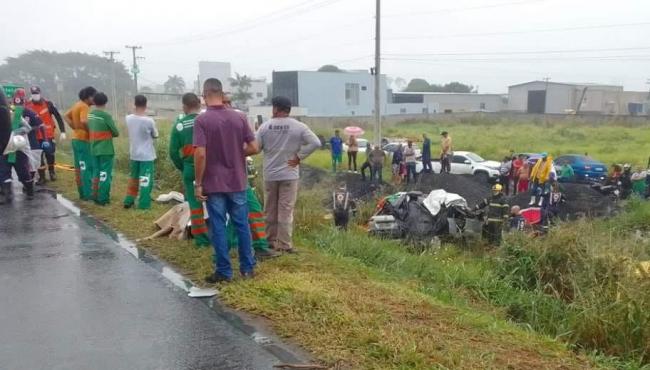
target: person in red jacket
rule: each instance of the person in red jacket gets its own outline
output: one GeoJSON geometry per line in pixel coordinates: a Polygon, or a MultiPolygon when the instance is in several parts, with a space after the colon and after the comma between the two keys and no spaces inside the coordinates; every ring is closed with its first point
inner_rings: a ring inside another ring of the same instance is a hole
{"type": "Polygon", "coordinates": [[[60,131],[59,139],[62,141],[66,138],[64,121],[58,110],[52,102],[43,98],[41,94],[41,89],[37,86],[32,86],[30,90],[31,100],[24,105],[29,109],[35,112],[43,122],[42,128],[36,131],[37,138],[39,145],[43,151],[40,168],[38,169],[39,177],[37,184],[42,185],[46,182],[45,170],[48,169],[50,180],[56,181],[55,162],[55,133],[57,124],[60,131]]]}

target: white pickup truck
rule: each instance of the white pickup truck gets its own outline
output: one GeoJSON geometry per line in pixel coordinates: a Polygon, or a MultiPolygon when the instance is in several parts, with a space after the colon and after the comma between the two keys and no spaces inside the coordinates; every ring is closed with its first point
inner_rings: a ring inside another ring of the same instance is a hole
{"type": "MultiPolygon", "coordinates": [[[[499,171],[500,163],[496,161],[486,160],[481,157],[476,153],[464,151],[454,151],[451,161],[451,174],[465,174],[477,176],[477,177],[486,182],[497,179],[500,175],[499,171]]],[[[432,163],[432,168],[435,173],[440,173],[441,167],[441,162],[436,158],[432,163]]],[[[418,161],[416,169],[419,173],[421,169],[421,161],[418,161]]]]}

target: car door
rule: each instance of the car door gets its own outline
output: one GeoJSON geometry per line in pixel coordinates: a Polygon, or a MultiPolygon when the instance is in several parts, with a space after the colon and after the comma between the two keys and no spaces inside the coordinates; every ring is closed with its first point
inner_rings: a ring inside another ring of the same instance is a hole
{"type": "Polygon", "coordinates": [[[472,168],[471,161],[466,156],[460,155],[453,155],[451,162],[451,173],[456,174],[472,174],[472,168]]]}

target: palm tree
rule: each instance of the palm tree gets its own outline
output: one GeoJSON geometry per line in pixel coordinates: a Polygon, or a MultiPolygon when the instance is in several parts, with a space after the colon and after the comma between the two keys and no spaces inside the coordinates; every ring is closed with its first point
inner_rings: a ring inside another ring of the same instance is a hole
{"type": "Polygon", "coordinates": [[[164,89],[166,93],[180,94],[184,92],[186,85],[184,80],[182,77],[175,75],[171,76],[168,76],[168,80],[164,84],[164,89]]]}
{"type": "Polygon", "coordinates": [[[248,91],[251,86],[252,79],[248,76],[237,73],[236,74],[235,78],[230,78],[230,83],[231,87],[236,88],[236,91],[233,93],[232,98],[233,101],[245,106],[248,100],[252,99],[252,94],[248,91]]]}

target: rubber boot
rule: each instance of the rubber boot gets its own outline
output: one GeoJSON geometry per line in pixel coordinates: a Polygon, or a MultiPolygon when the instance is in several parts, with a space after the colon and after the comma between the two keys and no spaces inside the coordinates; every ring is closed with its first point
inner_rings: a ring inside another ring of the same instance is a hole
{"type": "Polygon", "coordinates": [[[28,200],[33,200],[34,198],[34,182],[32,181],[25,183],[24,186],[26,198],[28,200]]]}
{"type": "Polygon", "coordinates": [[[540,196],[540,198],[538,202],[538,206],[541,207],[542,207],[544,199],[544,196],[540,196]]]}
{"type": "Polygon", "coordinates": [[[529,203],[529,206],[533,206],[534,205],[536,201],[536,197],[534,195],[530,197],[532,198],[531,199],[529,203]]]}
{"type": "Polygon", "coordinates": [[[58,179],[57,178],[56,173],[54,168],[50,168],[49,171],[49,176],[51,181],[54,182],[58,179]]]}
{"type": "Polygon", "coordinates": [[[45,184],[46,183],[45,170],[43,169],[39,169],[38,172],[38,177],[39,177],[36,183],[36,185],[41,186],[45,184]]]}
{"type": "Polygon", "coordinates": [[[12,202],[13,200],[13,194],[12,183],[10,182],[5,182],[7,183],[2,183],[0,186],[4,195],[4,196],[0,202],[0,204],[8,204],[12,202]]]}

